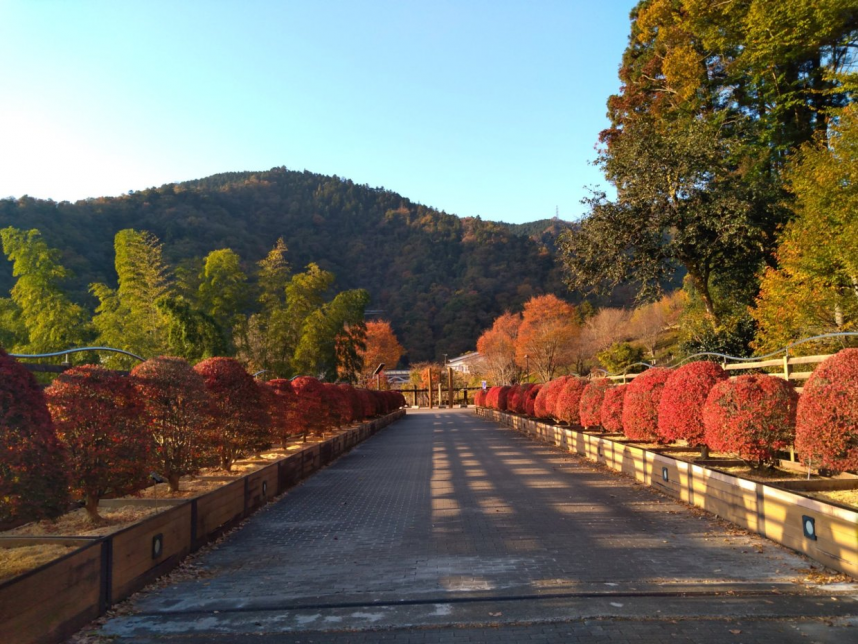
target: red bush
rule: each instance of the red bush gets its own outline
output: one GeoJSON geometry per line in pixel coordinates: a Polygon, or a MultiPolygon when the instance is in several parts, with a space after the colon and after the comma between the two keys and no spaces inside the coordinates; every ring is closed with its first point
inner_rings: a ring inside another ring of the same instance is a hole
{"type": "Polygon", "coordinates": [[[477,407],[486,407],[486,390],[479,389],[474,396],[474,405],[477,407]]]}
{"type": "Polygon", "coordinates": [[[597,427],[601,425],[601,411],[605,393],[612,385],[611,381],[607,379],[602,378],[590,381],[586,386],[581,396],[579,407],[580,424],[586,428],[597,427]]]}
{"type": "Polygon", "coordinates": [[[521,386],[516,384],[510,387],[507,397],[507,410],[514,413],[520,413],[518,410],[521,403],[521,386]]]}
{"type": "Polygon", "coordinates": [[[363,409],[363,418],[373,418],[376,414],[376,410],[375,401],[369,390],[361,388],[356,390],[357,393],[361,401],[363,409]]]}
{"type": "Polygon", "coordinates": [[[535,415],[535,402],[542,387],[539,383],[531,386],[528,390],[525,401],[525,414],[532,417],[535,415]]]}
{"type": "Polygon", "coordinates": [[[349,384],[339,384],[338,386],[345,396],[349,403],[350,409],[350,416],[348,422],[352,423],[362,421],[364,417],[363,403],[355,388],[349,384]]]}
{"type": "Polygon", "coordinates": [[[705,428],[705,442],[711,449],[738,454],[741,458],[761,464],[773,460],[777,451],[786,447],[793,441],[798,394],[789,383],[782,379],[766,375],[744,375],[732,380],[721,381],[712,388],[703,409],[703,420],[705,428]]]}
{"type": "Polygon", "coordinates": [[[281,445],[286,445],[290,439],[303,434],[304,430],[302,424],[303,420],[298,412],[298,397],[290,381],[286,379],[274,379],[262,385],[272,394],[268,397],[271,435],[273,439],[281,445]]]}
{"type": "Polygon", "coordinates": [[[607,389],[604,396],[601,412],[601,425],[606,431],[614,433],[619,433],[623,431],[623,413],[625,396],[628,385],[624,384],[607,389]]]}
{"type": "Polygon", "coordinates": [[[149,422],[154,444],[151,463],[154,469],[168,480],[171,490],[178,491],[180,477],[197,473],[201,467],[210,463],[214,454],[208,441],[208,433],[211,420],[209,409],[211,403],[202,377],[182,358],[158,357],[137,365],[130,373],[149,422]]]}
{"type": "Polygon", "coordinates": [[[554,416],[557,420],[562,421],[571,425],[578,425],[580,422],[580,414],[579,410],[581,397],[586,386],[586,382],[580,378],[576,377],[568,377],[556,399],[554,407],[554,416]]]}
{"type": "Polygon", "coordinates": [[[0,456],[0,524],[25,520],[56,517],[64,511],[68,504],[68,483],[65,452],[56,435],[43,392],[29,371],[0,348],[0,456]]]}
{"type": "Polygon", "coordinates": [[[499,388],[497,400],[497,409],[500,411],[507,411],[508,407],[508,397],[511,387],[509,386],[503,386],[499,388]]]}
{"type": "Polygon", "coordinates": [[[546,404],[546,400],[550,390],[551,383],[552,381],[541,385],[534,401],[534,405],[533,416],[540,418],[548,418],[549,416],[546,404]]]}
{"type": "Polygon", "coordinates": [[[202,376],[212,401],[211,408],[213,423],[209,439],[215,450],[223,470],[230,471],[234,461],[241,457],[270,447],[269,418],[261,392],[256,382],[238,361],[232,358],[217,357],[205,360],[195,365],[194,370],[202,376]]]}
{"type": "MultiPolygon", "coordinates": [[[[306,440],[308,432],[321,436],[325,430],[330,428],[330,417],[326,408],[324,385],[314,377],[306,376],[301,376],[293,379],[292,384],[298,397],[298,415],[301,419],[304,440],[306,440]]],[[[372,392],[366,391],[371,401],[372,415],[376,415],[377,401],[372,392]]]]}
{"type": "Polygon", "coordinates": [[[87,512],[92,520],[98,520],[98,501],[108,495],[119,496],[137,491],[147,485],[152,439],[145,414],[131,378],[95,365],[86,365],[72,368],[58,376],[45,392],[58,437],[66,449],[72,492],[84,499],[87,512]]]}
{"type": "MultiPolygon", "coordinates": [[[[329,383],[323,383],[325,405],[329,420],[329,426],[333,428],[342,427],[348,424],[351,420],[351,405],[349,400],[346,395],[337,385],[329,383]]],[[[385,394],[388,392],[381,392],[380,393],[385,394]]]]}
{"type": "Polygon", "coordinates": [[[839,472],[858,470],[858,348],[842,350],[819,365],[806,384],[798,402],[795,446],[804,462],[839,472]]]}
{"type": "Polygon", "coordinates": [[[623,431],[629,439],[639,441],[654,441],[659,440],[658,430],[658,413],[661,396],[666,382],[671,373],[671,369],[661,368],[651,368],[633,379],[629,385],[624,397],[623,414],[623,431]]]}
{"type": "Polygon", "coordinates": [[[727,372],[717,363],[706,361],[688,363],[672,372],[665,383],[658,412],[658,426],[657,431],[662,440],[666,442],[685,440],[691,446],[699,446],[704,444],[704,430],[702,411],[709,393],[716,384],[728,378],[727,372]]]}
{"type": "Polygon", "coordinates": [[[551,418],[557,418],[556,402],[567,382],[572,376],[562,376],[546,384],[547,391],[544,400],[544,409],[545,415],[542,417],[551,418]]]}

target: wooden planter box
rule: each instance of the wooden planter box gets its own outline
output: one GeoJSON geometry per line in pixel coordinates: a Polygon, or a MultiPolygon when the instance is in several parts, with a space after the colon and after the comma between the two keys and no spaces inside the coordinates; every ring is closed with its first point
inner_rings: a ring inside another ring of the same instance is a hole
{"type": "Polygon", "coordinates": [[[0,642],[12,644],[57,644],[105,612],[111,604],[122,600],[173,568],[186,556],[361,441],[405,415],[405,410],[398,410],[382,418],[364,423],[322,443],[307,447],[196,498],[181,500],[160,500],[167,507],[162,511],[107,537],[32,538],[26,537],[5,540],[6,546],[35,545],[42,543],[81,543],[79,549],[26,573],[0,583],[0,642]]]}
{"type": "MultiPolygon", "coordinates": [[[[662,453],[614,441],[599,435],[567,427],[559,427],[532,419],[484,408],[477,408],[478,415],[506,425],[546,442],[562,447],[634,478],[682,501],[710,512],[799,552],[833,569],[858,577],[858,512],[836,504],[802,496],[798,491],[811,489],[831,482],[796,481],[788,483],[767,484],[716,471],[704,466],[671,458],[669,453],[662,453]]],[[[854,482],[834,483],[849,490],[854,482]]]]}

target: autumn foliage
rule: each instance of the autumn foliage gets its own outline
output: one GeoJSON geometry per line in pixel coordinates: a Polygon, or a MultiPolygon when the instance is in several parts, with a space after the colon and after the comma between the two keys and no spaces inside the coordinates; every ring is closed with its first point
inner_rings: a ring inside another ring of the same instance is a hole
{"type": "Polygon", "coordinates": [[[486,407],[486,391],[481,389],[476,392],[474,396],[474,405],[477,407],[486,407]]]}
{"type": "Polygon", "coordinates": [[[606,431],[614,433],[619,433],[623,431],[623,415],[625,396],[628,386],[625,384],[607,389],[604,396],[601,412],[601,425],[606,431]]]}
{"type": "Polygon", "coordinates": [[[637,376],[629,383],[624,397],[623,414],[623,431],[629,439],[641,441],[652,441],[659,440],[658,429],[658,415],[660,402],[666,381],[671,374],[671,370],[664,368],[652,368],[637,376]]]}
{"type": "Polygon", "coordinates": [[[263,397],[256,382],[240,363],[233,358],[219,358],[206,359],[195,366],[194,370],[202,376],[211,398],[211,409],[213,417],[213,426],[208,438],[218,456],[222,468],[229,472],[235,460],[249,454],[257,452],[270,446],[269,418],[263,397]]]}
{"type": "Polygon", "coordinates": [[[804,462],[838,472],[858,470],[858,349],[843,349],[819,365],[807,382],[798,403],[795,442],[796,448],[804,462]]]}
{"type": "Polygon", "coordinates": [[[740,376],[734,380],[724,380],[715,385],[710,392],[703,409],[703,417],[706,444],[712,449],[736,454],[743,459],[761,464],[774,460],[777,451],[783,449],[793,442],[795,430],[796,410],[798,395],[790,384],[781,378],[753,374],[740,376]]]}
{"type": "Polygon", "coordinates": [[[0,460],[0,524],[28,519],[51,518],[61,514],[68,502],[65,453],[58,439],[46,405],[45,396],[30,372],[0,348],[0,460]]]}
{"type": "Polygon", "coordinates": [[[269,414],[271,435],[274,442],[284,445],[292,438],[303,434],[302,418],[298,412],[298,400],[297,395],[290,381],[286,379],[272,379],[263,385],[270,393],[266,398],[269,414]]]}
{"type": "Polygon", "coordinates": [[[180,477],[196,473],[211,461],[213,454],[207,435],[212,419],[209,409],[211,403],[202,377],[183,358],[157,357],[140,364],[131,371],[132,383],[136,388],[147,418],[154,444],[152,463],[154,470],[168,480],[171,490],[178,491],[180,477]]]}
{"type": "Polygon", "coordinates": [[[611,381],[607,379],[602,378],[588,382],[581,395],[579,409],[580,424],[586,428],[601,426],[601,415],[602,405],[606,392],[612,385],[611,381]]]}
{"type": "Polygon", "coordinates": [[[663,441],[670,442],[683,439],[691,446],[698,446],[704,444],[703,407],[712,388],[718,383],[728,378],[727,372],[717,363],[706,361],[688,363],[672,372],[665,383],[658,412],[658,433],[663,441]]]}
{"type": "Polygon", "coordinates": [[[545,393],[542,404],[543,408],[540,417],[557,417],[556,408],[556,402],[570,376],[562,376],[549,382],[544,385],[544,389],[545,393]]]}
{"type": "Polygon", "coordinates": [[[529,388],[525,397],[525,414],[531,417],[535,415],[535,402],[542,387],[542,384],[535,384],[529,388]]]}
{"type": "Polygon", "coordinates": [[[71,491],[84,499],[87,512],[93,520],[98,520],[98,500],[108,495],[122,495],[134,492],[146,486],[152,439],[144,414],[144,410],[131,379],[97,365],[86,365],[72,368],[58,376],[46,391],[48,406],[57,430],[57,435],[67,451],[71,491]]]}
{"type": "Polygon", "coordinates": [[[554,416],[556,419],[571,425],[578,425],[580,422],[580,400],[586,386],[586,381],[577,377],[570,377],[566,379],[556,399],[554,407],[554,416]]]}

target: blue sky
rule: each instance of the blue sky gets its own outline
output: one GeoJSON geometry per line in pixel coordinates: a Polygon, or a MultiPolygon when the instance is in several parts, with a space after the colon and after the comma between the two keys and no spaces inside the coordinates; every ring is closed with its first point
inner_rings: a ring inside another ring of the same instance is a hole
{"type": "Polygon", "coordinates": [[[598,133],[606,124],[606,98],[618,90],[617,70],[627,38],[632,0],[360,1],[103,1],[0,0],[0,197],[28,195],[60,201],[110,195],[227,171],[262,170],[277,166],[330,174],[393,190],[413,200],[457,215],[520,222],[554,216],[556,206],[565,220],[580,217],[587,186],[605,186],[598,169],[591,166],[598,133]]]}

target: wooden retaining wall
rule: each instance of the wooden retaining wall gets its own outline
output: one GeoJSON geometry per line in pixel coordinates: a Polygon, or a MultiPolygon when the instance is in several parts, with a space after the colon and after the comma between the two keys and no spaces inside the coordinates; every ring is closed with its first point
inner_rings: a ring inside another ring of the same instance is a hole
{"type": "MultiPolygon", "coordinates": [[[[107,537],[74,539],[84,545],[67,555],[19,576],[0,583],[0,642],[12,644],[57,644],[103,613],[113,604],[122,600],[173,568],[185,557],[277,496],[404,415],[406,410],[398,410],[384,417],[366,422],[322,443],[309,446],[198,497],[179,502],[171,501],[167,509],[107,537]]],[[[57,543],[56,538],[7,540],[8,545],[57,543]]]]}
{"type": "Polygon", "coordinates": [[[611,440],[591,432],[553,425],[491,409],[477,408],[476,413],[541,440],[569,450],[634,478],[680,500],[710,512],[799,552],[833,569],[858,577],[858,512],[769,485],[718,472],[703,466],[674,459],[667,455],[611,440]]]}

